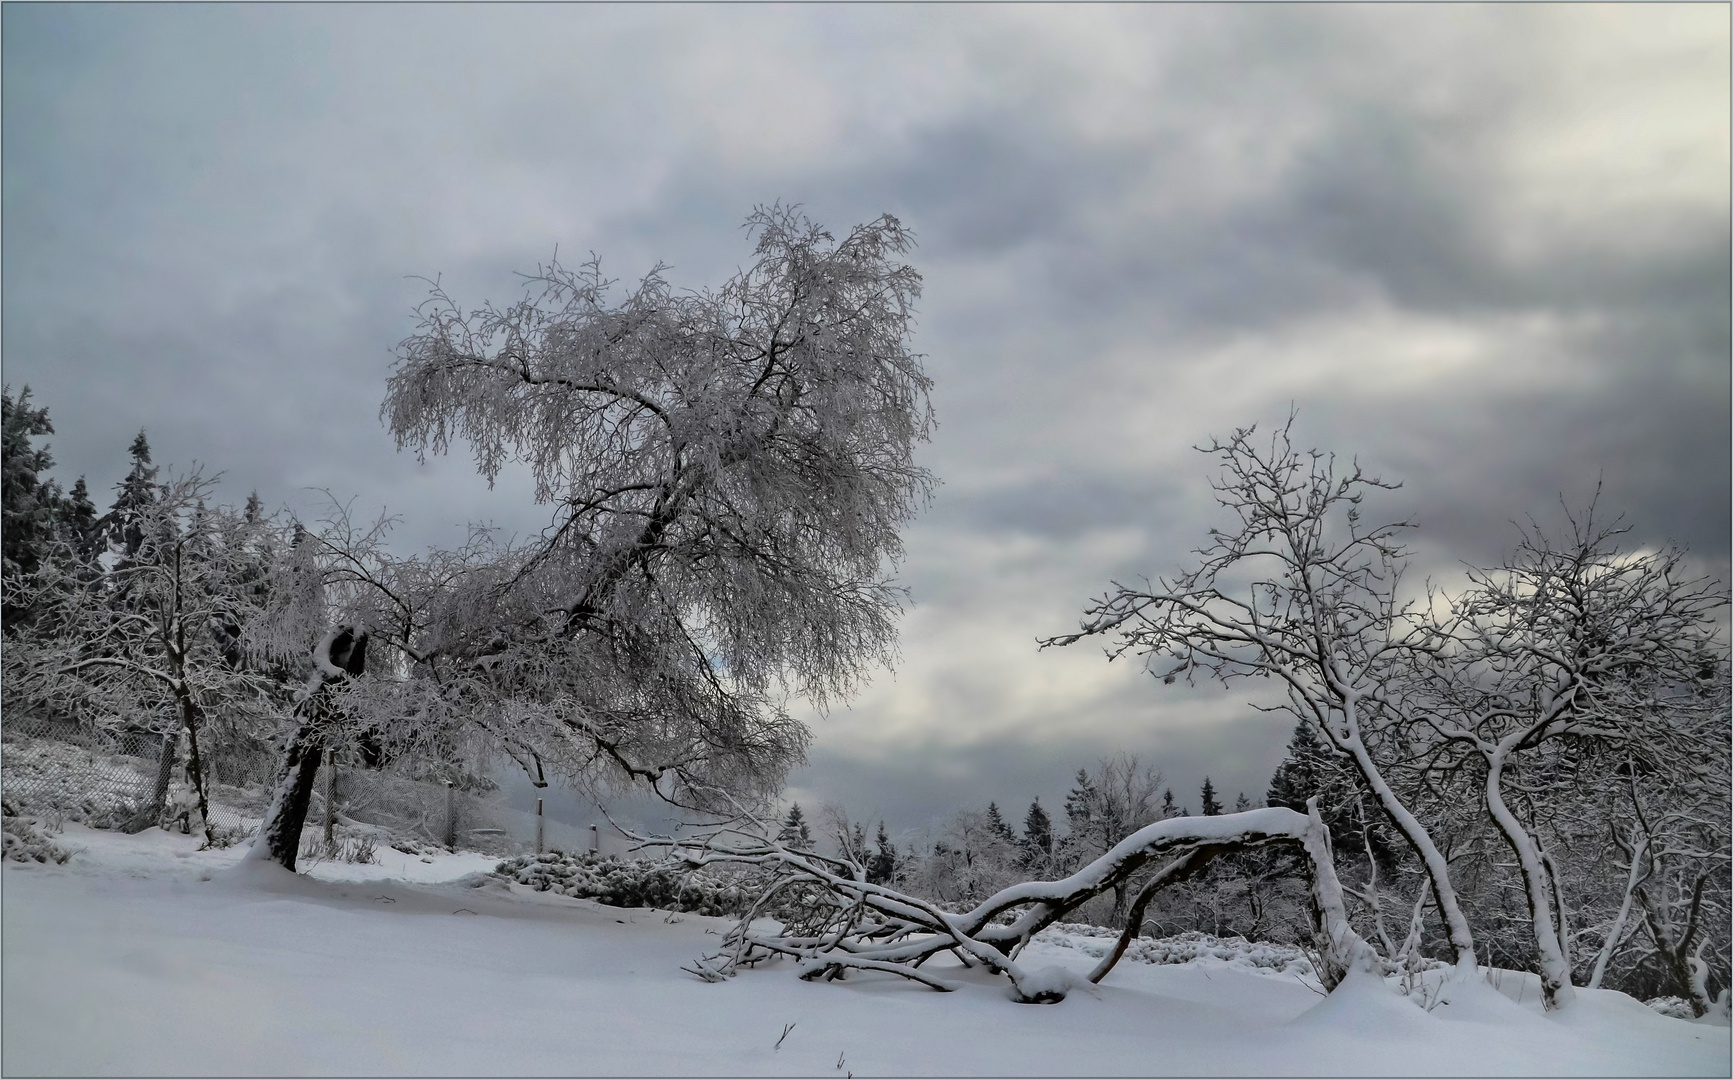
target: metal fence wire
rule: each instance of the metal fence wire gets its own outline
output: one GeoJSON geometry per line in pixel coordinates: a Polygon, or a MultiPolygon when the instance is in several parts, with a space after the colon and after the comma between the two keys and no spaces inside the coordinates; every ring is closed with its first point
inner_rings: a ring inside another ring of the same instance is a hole
{"type": "MultiPolygon", "coordinates": [[[[158,824],[196,829],[196,803],[180,767],[184,764],[185,746],[179,739],[149,731],[104,728],[41,715],[8,715],[0,729],[0,796],[21,810],[84,823],[93,827],[137,830],[158,824]],[[165,763],[164,750],[175,751],[165,763]]],[[[257,830],[258,818],[243,788],[225,783],[222,758],[212,755],[205,776],[212,834],[229,843],[243,838],[257,830]]]]}
{"type": "MultiPolygon", "coordinates": [[[[198,831],[196,800],[185,777],[186,742],[151,731],[120,729],[43,716],[8,714],[0,731],[0,793],[17,811],[134,832],[153,825],[198,831]],[[165,766],[164,749],[174,752],[165,766]]],[[[608,831],[560,822],[505,807],[489,783],[464,786],[414,778],[399,771],[366,769],[337,755],[323,761],[303,830],[303,849],[321,840],[367,835],[377,843],[416,852],[428,848],[460,849],[504,856],[543,850],[624,854],[629,845],[608,831]]],[[[265,812],[275,768],[275,755],[256,746],[232,745],[201,737],[201,758],[213,837],[225,845],[255,836],[265,812]]]]}

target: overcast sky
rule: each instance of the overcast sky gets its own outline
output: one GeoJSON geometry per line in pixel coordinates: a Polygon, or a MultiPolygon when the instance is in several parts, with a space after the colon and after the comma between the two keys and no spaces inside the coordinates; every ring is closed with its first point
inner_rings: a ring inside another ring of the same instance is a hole
{"type": "Polygon", "coordinates": [[[1514,541],[1512,521],[1590,497],[1628,515],[1636,542],[1688,544],[1705,570],[1726,577],[1729,551],[1729,10],[1726,5],[1316,6],[7,6],[3,8],[4,380],[50,408],[58,478],[87,477],[105,508],[134,432],[146,428],[158,462],[223,469],[228,496],[307,508],[312,487],[401,513],[400,547],[456,543],[469,519],[527,531],[546,523],[518,472],[489,491],[462,453],[422,465],[397,452],[377,416],[387,371],[431,275],[466,305],[516,296],[515,271],[594,250],[614,277],[634,280],[660,258],[678,286],[716,285],[750,255],[739,225],[755,204],[790,200],[837,231],[889,211],[915,230],[925,287],[915,345],[927,355],[940,427],[920,457],[944,486],[909,532],[901,664],[825,719],[789,794],[914,831],[959,806],[1058,804],[1076,768],[1122,748],[1156,764],[1195,812],[1200,781],[1260,797],[1290,731],[1233,692],[1166,687],[1089,645],[1039,653],[1035,638],[1066,631],[1110,579],[1174,571],[1216,519],[1198,442],[1299,410],[1299,436],[1406,483],[1385,505],[1417,519],[1414,579],[1497,559],[1514,541]]]}

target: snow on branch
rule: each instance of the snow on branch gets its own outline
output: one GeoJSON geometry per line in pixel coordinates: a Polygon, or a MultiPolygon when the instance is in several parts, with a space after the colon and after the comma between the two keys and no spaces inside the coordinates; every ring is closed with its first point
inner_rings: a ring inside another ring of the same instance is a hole
{"type": "MultiPolygon", "coordinates": [[[[1026,882],[1005,888],[967,912],[950,912],[926,900],[867,880],[864,868],[851,859],[824,856],[771,838],[772,831],[758,822],[732,823],[683,839],[630,835],[645,846],[664,846],[693,868],[727,864],[760,868],[765,874],[759,897],[724,938],[721,949],[688,969],[708,981],[722,981],[745,967],[780,956],[797,960],[802,979],[841,979],[852,969],[890,972],[944,991],[955,986],[921,967],[941,952],[1008,978],[1015,999],[1029,1004],[1061,1001],[1072,981],[1067,972],[1029,970],[1015,958],[1036,934],[1154,861],[1169,860],[1139,897],[1140,907],[1158,887],[1190,876],[1218,854],[1271,844],[1296,845],[1306,853],[1311,869],[1318,949],[1327,962],[1322,976],[1332,988],[1350,967],[1377,968],[1378,955],[1350,926],[1330,855],[1326,831],[1313,804],[1307,816],[1279,806],[1205,818],[1172,818],[1139,829],[1082,869],[1060,880],[1026,882]]],[[[1099,982],[1125,950],[1123,942],[1088,978],[1099,982]]]]}

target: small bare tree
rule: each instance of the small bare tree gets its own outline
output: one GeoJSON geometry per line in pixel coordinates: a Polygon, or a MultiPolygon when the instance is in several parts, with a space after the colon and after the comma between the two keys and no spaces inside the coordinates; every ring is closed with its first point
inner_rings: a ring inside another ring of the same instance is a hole
{"type": "Polygon", "coordinates": [[[1279,708],[1308,724],[1335,753],[1348,759],[1377,804],[1424,864],[1461,973],[1476,971],[1473,937],[1441,850],[1386,777],[1373,751],[1407,722],[1389,688],[1417,654],[1435,647],[1423,613],[1399,591],[1404,552],[1397,539],[1406,522],[1367,524],[1361,504],[1369,492],[1395,487],[1321,452],[1296,450],[1290,439],[1292,418],[1263,445],[1255,443],[1255,429],[1237,430],[1229,440],[1199,448],[1220,460],[1217,500],[1238,518],[1233,527],[1212,531],[1197,567],[1138,589],[1120,584],[1086,609],[1081,632],[1045,639],[1041,646],[1065,646],[1096,635],[1118,635],[1107,655],[1138,654],[1165,683],[1202,674],[1227,684],[1246,677],[1271,678],[1286,690],[1287,703],[1279,708]]]}
{"type": "Polygon", "coordinates": [[[1722,781],[1696,787],[1656,809],[1645,809],[1643,797],[1633,790],[1633,819],[1626,847],[1632,866],[1620,915],[1625,915],[1633,898],[1648,941],[1646,954],[1662,972],[1669,992],[1685,998],[1699,1016],[1725,1004],[1729,986],[1729,888],[1730,866],[1726,756],[1721,754],[1722,781]],[[1719,997],[1711,981],[1719,983],[1719,997]]]}
{"type": "MultiPolygon", "coordinates": [[[[1065,841],[1065,852],[1075,865],[1090,862],[1122,839],[1160,817],[1158,800],[1164,784],[1162,774],[1152,766],[1139,763],[1137,757],[1122,752],[1099,761],[1093,772],[1079,772],[1079,782],[1066,801],[1067,820],[1070,832],[1065,841]]],[[[1128,878],[1117,883],[1112,892],[1112,908],[1108,915],[1108,925],[1114,928],[1124,927],[1135,882],[1128,878]]]]}
{"type": "MultiPolygon", "coordinates": [[[[1592,509],[1580,518],[1570,514],[1570,534],[1558,541],[1537,530],[1526,532],[1515,556],[1495,572],[1471,571],[1469,588],[1451,602],[1451,614],[1438,631],[1440,647],[1420,657],[1403,684],[1403,709],[1447,748],[1465,750],[1481,766],[1483,806],[1516,857],[1529,905],[1544,1003],[1551,1010],[1572,1000],[1570,938],[1558,860],[1510,802],[1546,803],[1545,765],[1558,763],[1537,754],[1560,742],[1590,740],[1626,746],[1645,760],[1660,763],[1699,758],[1726,741],[1725,725],[1712,732],[1700,717],[1721,711],[1713,694],[1725,657],[1711,615],[1727,602],[1716,583],[1684,575],[1679,551],[1626,552],[1618,544],[1621,528],[1595,526],[1592,509]],[[1534,759],[1535,768],[1520,776],[1523,758],[1534,759]]],[[[1554,783],[1573,782],[1563,774],[1554,783]]]]}
{"type": "Polygon", "coordinates": [[[223,709],[231,722],[248,715],[253,726],[269,729],[277,721],[275,677],[257,665],[243,629],[252,625],[265,603],[252,574],[275,525],[265,518],[207,504],[216,482],[195,470],[154,487],[154,497],[130,509],[126,549],[106,572],[85,574],[72,566],[41,591],[42,631],[9,656],[9,675],[40,699],[63,706],[63,711],[115,718],[162,717],[164,744],[154,802],[161,803],[183,736],[188,749],[187,771],[208,836],[208,796],[199,738],[214,710],[223,709]]]}

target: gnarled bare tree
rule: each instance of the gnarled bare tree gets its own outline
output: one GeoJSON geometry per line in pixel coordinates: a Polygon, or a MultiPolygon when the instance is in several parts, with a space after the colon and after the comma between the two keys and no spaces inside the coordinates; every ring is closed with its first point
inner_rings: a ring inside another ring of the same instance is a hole
{"type": "Polygon", "coordinates": [[[1413,666],[1403,685],[1403,708],[1447,750],[1466,752],[1480,765],[1484,808],[1517,859],[1530,909],[1544,1005],[1554,1009],[1572,1000],[1570,940],[1558,863],[1511,803],[1546,801],[1545,778],[1523,774],[1522,762],[1559,743],[1588,740],[1620,746],[1658,768],[1676,771],[1681,762],[1713,758],[1726,741],[1725,723],[1704,724],[1704,716],[1721,716],[1719,687],[1726,653],[1711,616],[1728,602],[1716,582],[1688,576],[1679,551],[1623,551],[1618,541],[1622,528],[1595,525],[1592,508],[1580,518],[1570,514],[1570,535],[1556,539],[1536,530],[1526,533],[1514,557],[1494,572],[1471,571],[1470,587],[1451,601],[1451,614],[1439,629],[1440,647],[1413,666]]]}
{"type": "Polygon", "coordinates": [[[909,343],[920,276],[904,262],[912,237],[889,215],[835,238],[790,208],[758,209],[746,224],[756,243],[754,261],[715,291],[677,292],[656,268],[617,303],[595,260],[574,272],[556,264],[540,269],[521,301],[465,312],[436,285],[390,379],[382,413],[402,448],[439,454],[466,440],[490,483],[513,460],[529,467],[538,501],[554,508],[549,528],[528,542],[496,544],[426,593],[390,595],[380,615],[429,709],[494,720],[505,746],[537,774],[544,766],[576,773],[607,769],[688,807],[767,797],[804,753],[810,733],[783,708],[791,692],[822,707],[851,690],[871,665],[892,659],[901,593],[888,576],[901,554],[900,531],[935,483],[912,455],[930,431],[929,381],[909,343]]]}
{"type": "Polygon", "coordinates": [[[1108,656],[1139,655],[1165,683],[1202,674],[1227,683],[1254,676],[1273,679],[1286,690],[1287,703],[1279,708],[1308,724],[1334,752],[1348,760],[1377,804],[1424,864],[1462,974],[1477,970],[1472,933],[1452,883],[1447,861],[1432,836],[1391,785],[1374,753],[1374,745],[1405,729],[1407,719],[1390,687],[1418,653],[1435,648],[1435,639],[1422,611],[1399,592],[1404,553],[1397,537],[1407,522],[1366,523],[1361,502],[1372,491],[1395,487],[1319,451],[1298,451],[1290,440],[1291,419],[1262,446],[1255,442],[1255,429],[1237,430],[1229,440],[1199,448],[1219,459],[1222,473],[1214,484],[1218,501],[1238,519],[1232,527],[1212,530],[1197,567],[1137,588],[1114,582],[1112,591],[1086,609],[1080,632],[1043,640],[1043,647],[1069,645],[1097,635],[1116,635],[1108,656]]]}

